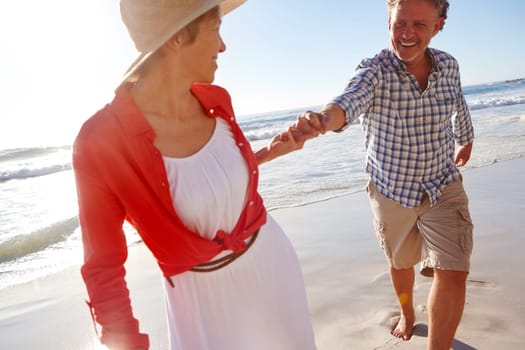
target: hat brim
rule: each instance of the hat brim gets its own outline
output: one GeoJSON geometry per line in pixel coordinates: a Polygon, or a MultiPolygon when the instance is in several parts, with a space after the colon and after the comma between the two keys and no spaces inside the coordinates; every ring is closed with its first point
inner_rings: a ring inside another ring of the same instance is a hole
{"type": "MultiPolygon", "coordinates": [[[[119,86],[128,80],[145,61],[157,50],[161,47],[163,43],[162,44],[154,48],[147,52],[140,53],[139,55],[133,62],[125,72],[120,82],[119,86]]],[[[218,4],[221,10],[223,16],[232,11],[248,0],[224,0],[218,4]]],[[[202,13],[195,17],[198,18],[202,13]]],[[[177,32],[170,34],[173,35],[177,32]]],[[[212,6],[210,9],[214,7],[212,6]]]]}

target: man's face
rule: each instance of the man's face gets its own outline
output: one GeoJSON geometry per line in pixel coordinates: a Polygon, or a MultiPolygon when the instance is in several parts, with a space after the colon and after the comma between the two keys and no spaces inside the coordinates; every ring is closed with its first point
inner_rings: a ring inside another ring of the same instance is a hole
{"type": "Polygon", "coordinates": [[[391,44],[391,48],[395,55],[408,66],[415,65],[423,61],[426,50],[432,38],[441,28],[444,22],[444,18],[440,18],[436,8],[430,1],[424,0],[406,0],[391,10],[389,18],[389,27],[391,44]]]}

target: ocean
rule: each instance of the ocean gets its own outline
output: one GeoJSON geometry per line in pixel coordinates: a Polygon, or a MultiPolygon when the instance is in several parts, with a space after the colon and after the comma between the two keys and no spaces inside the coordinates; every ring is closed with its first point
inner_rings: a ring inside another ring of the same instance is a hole
{"type": "MultiPolygon", "coordinates": [[[[0,289],[35,279],[80,264],[82,260],[82,249],[77,214],[76,192],[71,164],[71,145],[55,146],[30,145],[30,148],[0,149],[0,289]]],[[[364,190],[367,177],[364,171],[364,137],[360,126],[356,124],[341,134],[330,133],[308,142],[301,151],[296,152],[262,165],[260,171],[260,192],[268,209],[306,204],[364,190]]],[[[476,136],[472,158],[463,171],[525,156],[525,78],[509,81],[464,87],[464,92],[471,111],[476,136]]],[[[302,108],[243,116],[239,116],[238,120],[254,150],[263,146],[277,133],[291,125],[299,114],[307,109],[318,110],[321,106],[307,106],[302,108]]],[[[141,240],[129,225],[125,230],[129,244],[137,244],[141,240]]]]}

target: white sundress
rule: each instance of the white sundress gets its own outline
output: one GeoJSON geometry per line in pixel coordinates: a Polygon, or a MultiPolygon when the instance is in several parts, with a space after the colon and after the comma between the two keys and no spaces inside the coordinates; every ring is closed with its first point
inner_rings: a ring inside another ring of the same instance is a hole
{"type": "MultiPolygon", "coordinates": [[[[261,228],[258,237],[250,248],[232,263],[218,270],[210,272],[195,272],[189,271],[171,277],[174,287],[165,282],[170,350],[306,350],[315,349],[314,336],[309,316],[302,274],[296,254],[290,242],[278,224],[268,215],[267,223],[261,228]]],[[[217,231],[232,232],[245,203],[245,196],[249,178],[247,166],[236,144],[229,126],[222,118],[216,118],[215,130],[207,144],[195,154],[184,158],[163,157],[176,212],[188,228],[209,239],[213,239],[217,231]]]]}

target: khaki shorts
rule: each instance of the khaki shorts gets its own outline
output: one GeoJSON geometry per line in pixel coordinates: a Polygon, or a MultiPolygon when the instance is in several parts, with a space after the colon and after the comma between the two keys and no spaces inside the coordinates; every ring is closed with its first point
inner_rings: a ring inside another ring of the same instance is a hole
{"type": "Polygon", "coordinates": [[[473,245],[472,233],[473,227],[468,208],[468,199],[463,187],[462,179],[460,176],[456,181],[447,186],[435,206],[431,207],[426,193],[419,207],[407,208],[383,196],[370,181],[367,187],[370,202],[374,216],[374,225],[377,237],[391,267],[398,269],[411,268],[421,261],[421,275],[432,277],[434,268],[447,270],[464,271],[468,272],[470,267],[470,257],[473,245]]]}

